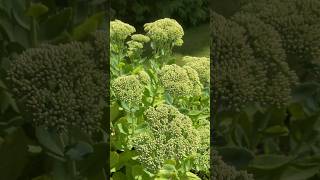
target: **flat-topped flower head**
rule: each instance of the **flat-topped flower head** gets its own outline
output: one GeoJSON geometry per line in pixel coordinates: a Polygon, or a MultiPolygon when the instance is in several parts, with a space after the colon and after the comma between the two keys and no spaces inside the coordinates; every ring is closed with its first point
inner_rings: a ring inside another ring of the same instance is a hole
{"type": "Polygon", "coordinates": [[[138,153],[138,159],[150,172],[155,172],[161,168],[165,161],[173,159],[178,162],[184,158],[189,156],[197,152],[200,143],[200,139],[199,132],[193,127],[191,119],[189,117],[181,114],[174,106],[163,104],[156,107],[151,107],[145,111],[145,120],[148,125],[148,131],[136,135],[132,138],[132,142],[133,146],[138,153]]]}
{"type": "Polygon", "coordinates": [[[197,71],[199,78],[202,84],[206,84],[210,82],[210,63],[209,58],[205,57],[199,57],[185,56],[184,58],[183,56],[183,61],[187,62],[186,63],[185,65],[190,67],[197,71]]]}
{"type": "Polygon", "coordinates": [[[190,67],[185,65],[184,67],[183,65],[183,67],[186,71],[188,75],[188,77],[192,84],[192,90],[191,94],[194,96],[198,96],[201,95],[203,87],[203,86],[200,81],[197,71],[190,67]]]}
{"type": "Polygon", "coordinates": [[[138,104],[141,102],[143,94],[144,88],[142,84],[140,82],[136,75],[129,75],[125,76],[121,76],[112,81],[112,90],[117,100],[125,102],[127,103],[130,104],[138,104]]]}
{"type": "Polygon", "coordinates": [[[32,115],[32,121],[35,126],[40,126],[60,132],[67,132],[70,127],[77,127],[89,133],[97,130],[102,117],[103,109],[101,103],[105,97],[105,87],[100,85],[104,83],[102,71],[98,71],[98,67],[89,54],[92,52],[92,47],[84,43],[70,43],[56,46],[54,45],[43,45],[37,48],[32,48],[25,51],[16,57],[12,59],[12,63],[8,71],[8,79],[12,88],[14,97],[23,105],[26,112],[32,115]]]}
{"type": "Polygon", "coordinates": [[[135,34],[131,36],[131,39],[138,42],[144,43],[148,43],[150,40],[150,38],[149,37],[142,34],[135,34]]]}
{"type": "Polygon", "coordinates": [[[149,36],[151,40],[158,44],[159,43],[169,44],[172,46],[181,46],[183,42],[182,37],[184,36],[184,32],[182,27],[176,20],[168,18],[164,18],[153,22],[151,23],[147,23],[144,25],[144,29],[147,33],[147,36],[149,36]]]}
{"type": "Polygon", "coordinates": [[[201,92],[202,88],[198,75],[196,71],[189,67],[181,67],[175,64],[171,64],[173,65],[167,65],[163,66],[163,67],[159,73],[159,78],[166,91],[173,96],[181,97],[184,96],[190,96],[199,95],[201,92]]]}
{"type": "Polygon", "coordinates": [[[119,20],[115,20],[110,22],[110,39],[116,41],[123,41],[129,37],[129,36],[135,32],[136,32],[136,29],[132,26],[119,20]]]}

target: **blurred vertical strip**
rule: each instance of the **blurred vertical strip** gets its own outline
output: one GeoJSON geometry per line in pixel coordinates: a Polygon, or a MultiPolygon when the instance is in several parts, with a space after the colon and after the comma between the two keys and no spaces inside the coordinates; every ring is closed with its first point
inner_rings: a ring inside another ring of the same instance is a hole
{"type": "Polygon", "coordinates": [[[109,60],[105,61],[107,62],[107,68],[109,71],[107,79],[107,97],[108,97],[107,104],[107,110],[108,122],[106,123],[107,127],[107,135],[108,133],[107,144],[108,149],[107,152],[107,161],[106,174],[107,179],[110,179],[110,138],[111,134],[110,129],[110,82],[111,78],[110,73],[111,73],[110,68],[110,31],[111,11],[110,13],[111,7],[111,1],[109,0],[107,0],[105,5],[106,13],[106,22],[109,22],[107,23],[106,24],[107,38],[105,38],[106,42],[105,43],[105,52],[106,56],[105,57],[109,60]]]}
{"type": "Polygon", "coordinates": [[[209,37],[210,43],[210,83],[210,179],[213,180],[214,180],[213,177],[214,166],[213,159],[214,159],[213,152],[214,132],[214,109],[213,111],[214,105],[214,101],[213,94],[214,88],[213,74],[214,74],[213,70],[212,51],[211,52],[212,41],[213,41],[211,37],[211,28],[213,25],[211,19],[211,13],[212,15],[214,1],[213,0],[209,2],[209,16],[210,20],[209,24],[210,38],[209,37]]]}

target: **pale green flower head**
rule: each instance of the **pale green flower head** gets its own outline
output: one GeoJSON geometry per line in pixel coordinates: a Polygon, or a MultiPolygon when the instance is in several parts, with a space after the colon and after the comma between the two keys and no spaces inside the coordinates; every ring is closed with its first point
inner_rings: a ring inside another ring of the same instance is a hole
{"type": "Polygon", "coordinates": [[[193,87],[192,92],[193,95],[197,96],[201,95],[203,87],[200,81],[197,71],[192,68],[188,66],[183,66],[183,67],[187,72],[189,78],[191,82],[193,87]]]}
{"type": "Polygon", "coordinates": [[[185,65],[190,67],[197,71],[199,77],[202,84],[205,84],[210,82],[210,63],[209,58],[205,57],[197,57],[185,56],[184,58],[183,56],[183,61],[187,63],[185,65]]]}
{"type": "Polygon", "coordinates": [[[163,104],[147,109],[145,113],[145,120],[148,125],[149,130],[143,133],[137,135],[133,137],[132,142],[134,147],[138,153],[138,159],[149,171],[154,172],[160,169],[166,160],[174,159],[178,162],[184,158],[188,156],[192,155],[197,152],[197,148],[198,148],[201,141],[200,139],[199,132],[192,126],[192,122],[190,118],[180,113],[174,106],[163,104]]]}
{"type": "Polygon", "coordinates": [[[138,42],[144,43],[148,43],[150,40],[150,38],[149,37],[142,34],[135,34],[131,36],[131,39],[138,42]]]}
{"type": "Polygon", "coordinates": [[[149,84],[151,81],[150,77],[147,72],[143,71],[139,71],[137,75],[138,78],[141,83],[145,85],[149,84]]]}
{"type": "Polygon", "coordinates": [[[132,49],[142,49],[143,48],[143,44],[137,41],[131,40],[127,42],[128,46],[129,46],[129,50],[132,49]]]}
{"type": "Polygon", "coordinates": [[[163,67],[159,73],[159,78],[166,91],[173,96],[179,97],[186,96],[196,96],[200,94],[201,94],[202,88],[201,84],[199,81],[199,79],[196,71],[189,67],[181,67],[175,64],[171,64],[173,65],[167,65],[163,66],[163,67]]]}
{"type": "Polygon", "coordinates": [[[127,42],[128,47],[128,51],[127,53],[130,58],[135,58],[140,56],[143,50],[143,43],[133,40],[131,40],[127,42]]]}
{"type": "Polygon", "coordinates": [[[174,46],[181,46],[183,42],[182,37],[184,36],[184,32],[182,27],[176,20],[168,18],[164,18],[153,22],[151,23],[147,23],[144,25],[144,29],[147,33],[147,36],[153,41],[157,43],[171,43],[173,47],[174,46]]]}
{"type": "Polygon", "coordinates": [[[115,20],[110,22],[110,39],[114,41],[123,41],[129,37],[132,33],[136,32],[136,29],[132,26],[119,20],[115,20]]]}
{"type": "Polygon", "coordinates": [[[125,102],[129,104],[138,104],[141,102],[144,90],[144,86],[141,84],[136,75],[129,75],[125,76],[121,76],[112,81],[112,89],[115,96],[118,100],[125,102]]]}

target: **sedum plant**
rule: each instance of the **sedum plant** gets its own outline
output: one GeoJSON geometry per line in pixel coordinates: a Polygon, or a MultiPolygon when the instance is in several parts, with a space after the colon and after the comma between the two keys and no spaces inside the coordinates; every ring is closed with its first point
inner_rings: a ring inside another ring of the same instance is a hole
{"type": "Polygon", "coordinates": [[[252,104],[257,104],[261,106],[272,106],[283,107],[287,105],[290,101],[292,89],[297,85],[298,79],[296,73],[289,68],[286,55],[282,45],[281,37],[275,29],[254,16],[243,13],[235,14],[230,20],[214,12],[213,11],[211,20],[212,22],[212,44],[211,49],[213,64],[213,73],[214,101],[220,105],[217,111],[240,111],[244,106],[252,104]]]}
{"type": "MultiPolygon", "coordinates": [[[[39,150],[33,153],[42,158],[51,166],[46,169],[45,175],[53,179],[84,179],[91,178],[86,169],[94,160],[90,157],[95,156],[105,157],[106,153],[99,152],[98,148],[105,148],[107,144],[105,139],[106,133],[103,129],[102,122],[107,102],[107,87],[105,81],[107,77],[107,73],[103,69],[105,60],[100,58],[107,56],[103,53],[102,39],[98,40],[100,35],[106,32],[99,32],[92,34],[92,41],[82,42],[72,42],[64,44],[55,45],[43,44],[37,47],[28,49],[11,57],[8,70],[6,71],[7,83],[24,119],[23,123],[29,126],[31,130],[30,134],[36,137],[37,143],[33,146],[39,150]]],[[[104,163],[96,168],[95,173],[104,178],[104,163]]]]}
{"type": "Polygon", "coordinates": [[[209,88],[208,83],[210,78],[209,69],[209,58],[199,58],[195,57],[181,66],[175,64],[175,58],[173,54],[173,47],[183,45],[183,28],[175,19],[164,18],[144,25],[145,34],[134,34],[134,27],[118,20],[111,21],[111,48],[111,63],[112,67],[111,76],[111,137],[111,179],[209,179],[209,151],[210,139],[209,106],[209,88]],[[145,51],[149,47],[152,51],[145,51]]]}
{"type": "Polygon", "coordinates": [[[73,43],[58,46],[52,45],[43,45],[37,48],[28,49],[21,54],[16,56],[12,60],[11,66],[8,72],[8,80],[13,88],[12,92],[17,100],[25,107],[25,111],[31,114],[34,126],[42,126],[48,129],[52,129],[61,132],[67,132],[70,127],[77,127],[89,133],[96,131],[99,126],[102,115],[103,105],[104,86],[99,85],[103,83],[103,73],[97,70],[97,66],[94,61],[90,56],[92,49],[90,45],[85,43],[73,43]]]}
{"type": "Polygon", "coordinates": [[[213,143],[222,158],[216,158],[216,169],[227,176],[219,176],[217,171],[213,173],[213,179],[244,179],[245,176],[236,178],[238,173],[230,178],[226,175],[235,170],[245,170],[258,180],[267,179],[291,179],[295,177],[308,180],[319,179],[319,131],[315,130],[319,128],[319,45],[320,41],[319,34],[320,1],[316,0],[247,0],[237,12],[223,16],[215,12],[211,13],[211,32],[212,40],[211,49],[213,70],[212,85],[214,104],[214,128],[215,139],[213,143]],[[234,166],[234,170],[227,168],[218,169],[218,164],[223,165],[219,159],[223,159],[227,163],[234,166]],[[304,166],[306,162],[315,161],[315,164],[304,166]],[[313,168],[318,169],[312,172],[313,168]]]}

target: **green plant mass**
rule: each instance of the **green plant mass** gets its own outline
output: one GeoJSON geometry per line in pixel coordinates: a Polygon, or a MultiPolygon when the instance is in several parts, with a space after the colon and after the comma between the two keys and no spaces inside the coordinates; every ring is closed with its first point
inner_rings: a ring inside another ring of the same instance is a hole
{"type": "Polygon", "coordinates": [[[210,63],[209,58],[186,56],[182,58],[183,64],[176,65],[177,58],[174,54],[174,47],[183,46],[184,30],[176,20],[168,18],[162,18],[144,25],[145,34],[136,34],[136,28],[119,20],[111,21],[110,33],[111,51],[110,57],[111,71],[111,167],[111,178],[115,180],[122,179],[209,179],[210,156],[210,110],[209,99],[210,63]]]}
{"type": "Polygon", "coordinates": [[[285,180],[315,180],[320,178],[320,163],[319,158],[320,152],[319,109],[319,50],[320,0],[242,0],[236,1],[230,0],[234,2],[232,7],[222,1],[212,9],[210,16],[212,75],[211,89],[213,93],[214,129],[212,129],[215,138],[212,143],[213,151],[211,157],[214,168],[213,179],[221,180],[228,179],[285,180]]]}
{"type": "Polygon", "coordinates": [[[63,180],[106,179],[108,159],[107,154],[108,145],[107,140],[108,133],[105,127],[106,122],[108,92],[107,79],[109,73],[107,54],[105,48],[106,40],[108,36],[107,29],[103,23],[106,16],[102,8],[105,1],[94,2],[76,1],[42,1],[2,0],[0,4],[0,153],[0,180],[63,180]]]}

